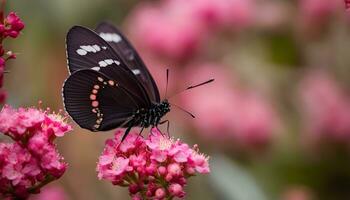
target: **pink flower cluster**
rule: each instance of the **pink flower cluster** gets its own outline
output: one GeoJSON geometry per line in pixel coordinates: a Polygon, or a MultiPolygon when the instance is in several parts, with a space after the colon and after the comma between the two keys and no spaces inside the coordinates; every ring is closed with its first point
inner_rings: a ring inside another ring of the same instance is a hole
{"type": "Polygon", "coordinates": [[[49,114],[49,112],[33,108],[24,108],[14,109],[6,104],[0,113],[0,132],[5,135],[10,137],[15,143],[0,143],[0,194],[6,197],[26,198],[29,194],[39,192],[41,187],[50,182],[62,176],[66,169],[67,165],[57,151],[56,145],[54,143],[55,138],[63,136],[67,132],[71,130],[71,126],[66,123],[60,114],[49,114]]]}
{"type": "Polygon", "coordinates": [[[24,28],[24,24],[18,16],[13,12],[12,12],[6,17],[3,16],[3,10],[0,14],[0,19],[2,19],[2,21],[0,21],[0,70],[0,104],[4,102],[6,98],[6,93],[5,91],[1,89],[3,86],[3,82],[5,70],[5,65],[7,60],[16,58],[16,55],[10,51],[6,51],[3,46],[2,44],[5,38],[9,37],[16,38],[24,28]]]}
{"type": "Polygon", "coordinates": [[[330,75],[323,71],[311,71],[300,84],[299,90],[301,106],[301,112],[304,118],[303,121],[306,122],[304,126],[309,137],[316,143],[322,139],[328,142],[331,141],[349,144],[350,140],[350,97],[330,76],[330,75]]]}
{"type": "Polygon", "coordinates": [[[243,89],[228,70],[223,70],[227,67],[219,64],[212,63],[198,66],[192,66],[186,71],[185,82],[193,81],[193,73],[200,80],[204,80],[208,77],[214,76],[216,79],[215,83],[201,88],[197,88],[182,96],[182,105],[187,108],[191,108],[191,112],[195,113],[198,118],[191,123],[203,139],[229,144],[231,148],[233,143],[240,150],[251,150],[267,147],[272,141],[278,128],[278,124],[276,113],[270,102],[254,91],[246,89],[243,89]]]}
{"type": "Polygon", "coordinates": [[[111,181],[114,185],[127,186],[130,194],[134,200],[143,199],[158,199],[156,200],[169,199],[176,197],[182,198],[185,196],[184,187],[187,183],[187,179],[197,173],[205,174],[210,172],[208,161],[208,157],[199,153],[196,145],[192,148],[178,140],[176,141],[163,135],[162,133],[155,129],[152,129],[150,135],[146,138],[139,136],[136,132],[130,133],[124,142],[120,143],[121,137],[124,131],[117,131],[114,139],[108,139],[104,150],[99,159],[97,169],[99,178],[111,181]]]}
{"type": "Polygon", "coordinates": [[[168,58],[181,61],[185,59],[190,58],[199,50],[206,38],[216,32],[215,30],[230,29],[239,30],[251,24],[253,20],[255,11],[255,0],[193,0],[189,1],[183,0],[167,0],[156,3],[144,3],[137,7],[131,15],[129,24],[132,24],[130,33],[133,34],[138,43],[158,55],[162,55],[168,58]]]}
{"type": "Polygon", "coordinates": [[[18,38],[17,37],[23,29],[24,28],[24,24],[20,18],[13,12],[11,12],[4,20],[0,25],[0,34],[2,38],[10,37],[14,38],[18,38]]]}

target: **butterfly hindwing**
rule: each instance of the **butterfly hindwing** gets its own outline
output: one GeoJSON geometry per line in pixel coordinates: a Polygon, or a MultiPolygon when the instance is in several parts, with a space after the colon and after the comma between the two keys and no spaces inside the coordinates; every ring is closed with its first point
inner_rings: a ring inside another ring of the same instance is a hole
{"type": "Polygon", "coordinates": [[[123,34],[116,27],[111,24],[106,22],[102,22],[97,26],[96,31],[104,40],[108,42],[108,43],[123,60],[126,65],[129,69],[133,71],[137,78],[142,84],[146,90],[147,93],[151,100],[156,102],[160,102],[160,98],[159,91],[155,82],[147,68],[135,49],[123,34]]]}
{"type": "Polygon", "coordinates": [[[75,72],[67,79],[63,87],[63,94],[65,107],[67,111],[73,119],[76,122],[83,128],[93,131],[104,131],[125,125],[128,120],[130,120],[134,112],[138,109],[143,106],[139,100],[125,87],[117,80],[115,80],[101,73],[87,69],[83,69],[75,72]]]}

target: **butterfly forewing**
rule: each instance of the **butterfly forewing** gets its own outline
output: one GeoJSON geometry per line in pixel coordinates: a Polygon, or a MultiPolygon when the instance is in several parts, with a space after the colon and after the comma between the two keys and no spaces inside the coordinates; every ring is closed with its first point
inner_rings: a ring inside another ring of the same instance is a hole
{"type": "Polygon", "coordinates": [[[97,26],[96,31],[102,38],[110,44],[110,45],[124,62],[127,66],[135,74],[137,78],[142,84],[146,90],[147,93],[151,100],[155,102],[160,102],[159,91],[155,82],[145,65],[141,58],[138,54],[135,49],[123,34],[114,26],[106,22],[102,22],[97,26]]]}
{"type": "Polygon", "coordinates": [[[66,109],[70,115],[81,127],[94,131],[106,131],[120,126],[129,120],[130,120],[134,112],[143,105],[136,99],[134,95],[129,92],[123,85],[116,80],[110,78],[105,75],[95,71],[86,69],[88,70],[79,70],[73,73],[66,81],[63,87],[63,94],[65,106],[66,109]]]}
{"type": "Polygon", "coordinates": [[[151,101],[146,90],[141,84],[136,77],[123,61],[123,60],[114,50],[107,42],[100,37],[93,31],[84,27],[79,26],[75,26],[70,29],[67,35],[67,47],[67,51],[68,67],[71,74],[78,70],[85,69],[91,69],[102,73],[114,79],[118,80],[134,94],[137,94],[138,98],[143,100],[145,102],[144,106],[149,106],[151,101]]]}

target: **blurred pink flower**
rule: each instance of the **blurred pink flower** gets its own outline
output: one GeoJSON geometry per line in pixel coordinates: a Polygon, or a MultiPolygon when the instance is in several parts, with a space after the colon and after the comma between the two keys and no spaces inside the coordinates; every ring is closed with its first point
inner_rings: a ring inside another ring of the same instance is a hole
{"type": "Polygon", "coordinates": [[[348,0],[344,0],[346,10],[347,9],[349,9],[350,7],[350,1],[348,0]]]}
{"type": "Polygon", "coordinates": [[[304,125],[306,131],[312,139],[317,141],[323,138],[327,141],[331,140],[337,142],[350,142],[350,97],[336,82],[330,75],[323,71],[313,71],[308,74],[300,84],[299,90],[301,106],[300,110],[303,115],[303,119],[304,125]]]}
{"type": "Polygon", "coordinates": [[[166,137],[165,135],[154,128],[146,139],[134,132],[129,134],[127,138],[133,145],[129,145],[127,152],[122,146],[124,142],[120,143],[121,137],[124,132],[119,130],[115,135],[115,139],[110,139],[106,141],[106,146],[99,160],[97,167],[98,177],[112,182],[113,184],[123,186],[128,186],[130,194],[133,199],[157,198],[161,199],[165,197],[176,197],[183,198],[185,194],[183,189],[187,182],[188,178],[197,173],[205,174],[210,172],[208,161],[208,157],[198,153],[197,145],[192,148],[178,140],[175,141],[171,138],[166,137]]]}
{"type": "Polygon", "coordinates": [[[299,8],[301,13],[300,13],[302,20],[301,22],[305,24],[307,26],[317,26],[324,23],[327,19],[337,11],[337,9],[343,7],[340,1],[335,0],[331,1],[327,0],[299,0],[299,8]]]}
{"type": "Polygon", "coordinates": [[[191,0],[193,1],[180,0],[181,3],[185,4],[189,4],[193,13],[195,14],[194,17],[198,17],[199,21],[210,27],[222,29],[223,28],[230,28],[239,30],[253,23],[255,12],[255,0],[219,0],[215,1],[207,0],[191,0]]]}
{"type": "Polygon", "coordinates": [[[31,200],[68,200],[68,198],[65,192],[61,187],[55,186],[49,186],[47,187],[46,187],[37,195],[30,198],[28,199],[31,200]]]}
{"type": "Polygon", "coordinates": [[[68,125],[60,115],[56,114],[49,114],[48,112],[33,108],[24,108],[14,109],[6,104],[0,113],[0,132],[14,140],[14,143],[0,143],[0,194],[6,196],[24,198],[28,197],[30,193],[35,193],[39,191],[41,187],[50,182],[61,177],[67,168],[67,164],[61,160],[64,160],[57,152],[56,146],[53,142],[57,136],[62,136],[72,128],[68,125]]]}
{"type": "Polygon", "coordinates": [[[254,18],[255,12],[255,0],[220,0],[216,1],[206,0],[193,0],[189,1],[183,0],[168,0],[157,3],[144,3],[139,5],[132,13],[129,18],[130,30],[137,42],[146,49],[150,50],[160,57],[164,56],[177,61],[182,61],[188,58],[192,58],[200,48],[207,37],[213,33],[224,28],[235,30],[239,30],[251,24],[254,18]]]}
{"type": "Polygon", "coordinates": [[[177,60],[181,60],[192,56],[198,48],[201,42],[205,36],[204,27],[193,19],[191,11],[187,4],[182,4],[171,1],[166,1],[161,5],[153,6],[155,5],[141,4],[135,9],[131,15],[129,24],[132,24],[130,33],[134,34],[135,41],[147,49],[151,50],[156,54],[162,55],[177,60]]]}
{"type": "Polygon", "coordinates": [[[291,8],[289,2],[283,1],[265,1],[264,3],[260,4],[259,5],[259,10],[260,11],[256,12],[255,19],[255,26],[260,29],[268,29],[277,30],[277,31],[283,27],[288,26],[290,22],[293,18],[293,14],[294,10],[292,9],[291,8]]]}
{"type": "MultiPolygon", "coordinates": [[[[215,83],[198,88],[182,95],[182,100],[185,107],[191,108],[191,110],[197,117],[195,120],[191,121],[199,134],[212,141],[229,143],[230,145],[235,144],[242,147],[260,147],[269,144],[273,138],[273,134],[277,127],[277,120],[273,108],[266,100],[252,92],[242,90],[237,83],[233,83],[235,79],[230,72],[224,70],[226,67],[219,64],[204,64],[190,67],[186,74],[196,74],[197,82],[211,77],[215,77],[215,83]]],[[[187,76],[187,82],[194,81],[192,76],[187,76]]]]}

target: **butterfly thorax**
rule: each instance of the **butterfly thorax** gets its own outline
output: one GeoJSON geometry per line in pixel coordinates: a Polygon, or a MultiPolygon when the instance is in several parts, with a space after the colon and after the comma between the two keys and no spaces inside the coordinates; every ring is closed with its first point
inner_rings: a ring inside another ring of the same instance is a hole
{"type": "Polygon", "coordinates": [[[163,102],[153,104],[150,108],[147,109],[143,108],[140,109],[135,112],[134,115],[135,124],[141,127],[147,128],[151,126],[153,127],[158,125],[160,122],[161,118],[167,114],[170,110],[170,105],[168,101],[166,100],[161,101],[163,102]]]}

